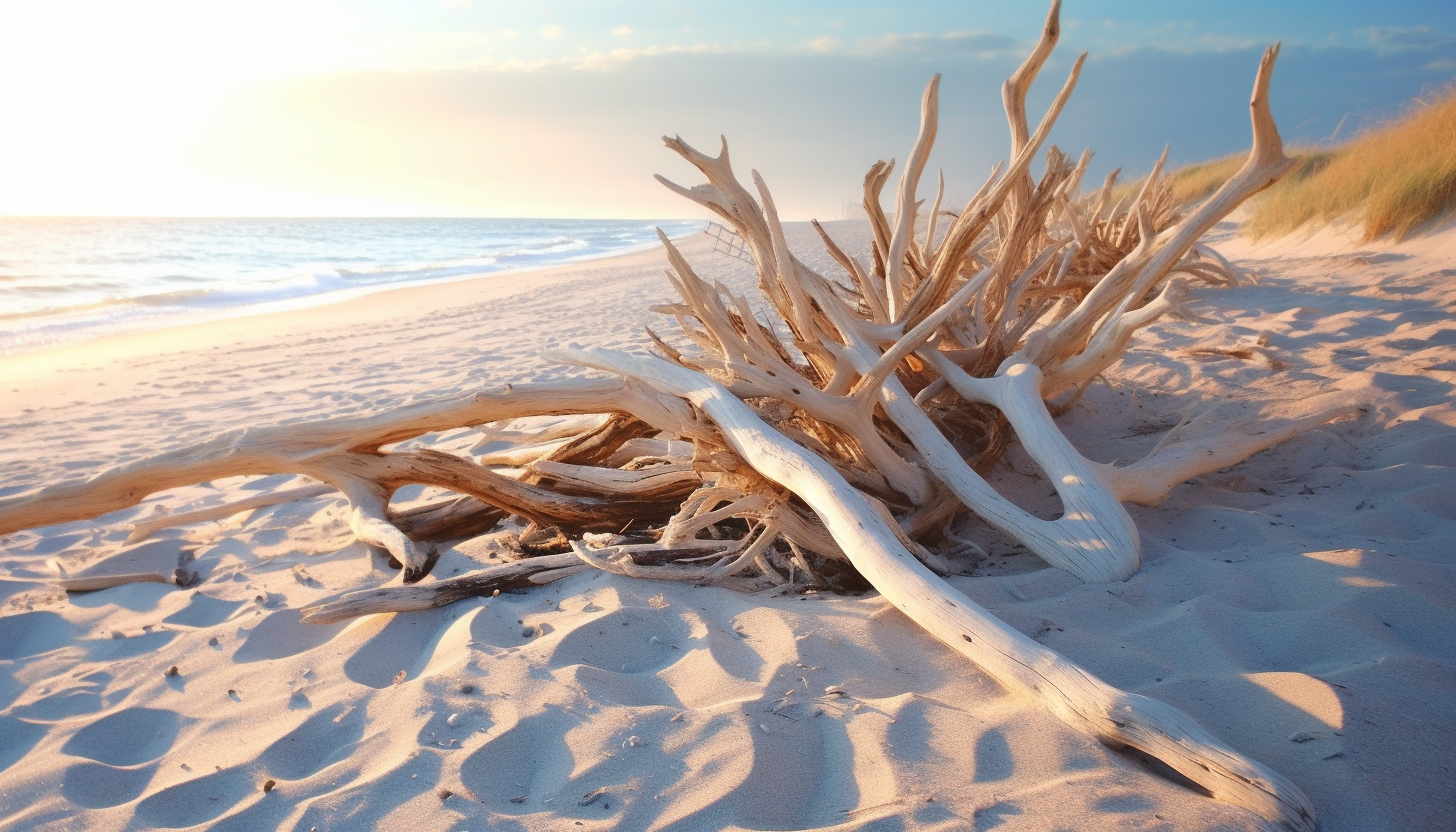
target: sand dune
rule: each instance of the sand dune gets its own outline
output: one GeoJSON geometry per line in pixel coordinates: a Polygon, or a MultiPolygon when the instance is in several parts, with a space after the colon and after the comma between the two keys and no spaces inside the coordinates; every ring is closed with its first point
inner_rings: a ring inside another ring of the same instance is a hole
{"type": "MultiPolygon", "coordinates": [[[[306,484],[302,477],[206,482],[103,518],[0,538],[0,829],[761,830],[1227,830],[1259,828],[1253,815],[1202,796],[1069,729],[1035,703],[1007,693],[875,596],[778,596],[586,574],[532,592],[464,601],[442,609],[319,626],[300,622],[300,607],[391,578],[392,570],[350,537],[339,496],[323,495],[127,540],[132,522],[306,484]],[[67,595],[57,580],[105,582],[119,574],[154,580],[67,595]]],[[[1213,242],[1260,283],[1200,293],[1190,308],[1201,319],[1164,321],[1139,336],[1124,359],[1063,422],[1071,439],[1096,460],[1136,459],[1179,421],[1289,413],[1322,398],[1358,398],[1370,410],[1178,488],[1161,507],[1132,509],[1145,543],[1144,568],[1127,583],[1086,585],[968,523],[992,554],[953,583],[999,616],[1118,686],[1177,705],[1234,747],[1285,774],[1312,798],[1324,831],[1441,830],[1456,811],[1456,277],[1456,229],[1397,245],[1354,245],[1334,232],[1255,247],[1222,225],[1213,242]]],[[[384,293],[326,307],[223,321],[5,359],[0,375],[0,496],[72,478],[238,427],[371,412],[463,388],[568,375],[536,354],[561,342],[640,347],[651,304],[671,299],[659,252],[550,270],[384,293]]],[[[448,549],[434,573],[444,577],[505,555],[500,540],[487,535],[448,549]]],[[[749,286],[750,271],[697,237],[683,247],[707,277],[749,286]]],[[[1046,503],[1049,488],[1015,450],[997,485],[1027,504],[1046,503]]],[[[792,225],[790,243],[812,265],[832,271],[805,225],[792,225]]],[[[868,248],[863,227],[830,224],[852,252],[868,248]]],[[[466,431],[429,438],[441,448],[470,444],[466,431]]]]}

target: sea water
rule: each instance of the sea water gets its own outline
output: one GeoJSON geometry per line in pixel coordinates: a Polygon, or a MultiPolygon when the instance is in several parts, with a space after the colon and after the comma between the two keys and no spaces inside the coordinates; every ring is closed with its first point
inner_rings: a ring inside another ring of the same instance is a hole
{"type": "Polygon", "coordinates": [[[0,218],[0,355],[31,351],[117,333],[190,322],[209,315],[245,313],[289,301],[299,305],[390,287],[554,265],[657,246],[657,228],[675,238],[704,228],[705,222],[690,220],[414,219],[42,218],[0,218]]]}

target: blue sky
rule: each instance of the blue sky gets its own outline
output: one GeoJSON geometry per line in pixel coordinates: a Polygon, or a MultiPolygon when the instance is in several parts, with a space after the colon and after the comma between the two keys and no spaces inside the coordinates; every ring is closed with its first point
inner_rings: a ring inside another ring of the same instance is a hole
{"type": "MultiPolygon", "coordinates": [[[[759,169],[789,217],[838,217],[875,159],[904,157],[915,134],[920,91],[933,72],[943,73],[941,135],[932,165],[944,168],[952,195],[970,193],[1006,150],[998,87],[1039,34],[1045,6],[999,2],[917,3],[907,8],[868,2],[499,2],[495,0],[248,0],[0,0],[0,214],[598,216],[668,217],[695,212],[652,180],[653,172],[693,183],[694,173],[660,146],[665,132],[710,149],[726,133],[740,174],[759,169]]],[[[1276,40],[1285,44],[1272,89],[1275,115],[1290,141],[1317,145],[1387,118],[1456,78],[1456,3],[1230,2],[1211,4],[1068,1],[1062,43],[1032,94],[1033,108],[1048,101],[1078,51],[1090,52],[1081,82],[1052,139],[1069,152],[1094,149],[1096,176],[1115,166],[1145,173],[1166,142],[1176,163],[1235,153],[1248,145],[1245,103],[1261,49],[1276,40]]]]}

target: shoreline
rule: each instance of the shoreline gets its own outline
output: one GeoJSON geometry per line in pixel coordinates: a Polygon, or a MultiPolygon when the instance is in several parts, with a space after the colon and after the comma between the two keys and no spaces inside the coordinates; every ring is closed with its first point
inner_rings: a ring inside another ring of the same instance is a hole
{"type": "MultiPolygon", "coordinates": [[[[598,260],[629,256],[661,247],[660,240],[654,239],[609,251],[569,256],[553,263],[504,267],[495,270],[331,289],[296,296],[228,306],[188,308],[153,316],[90,324],[80,329],[66,330],[67,335],[52,341],[12,347],[7,351],[0,351],[0,359],[9,359],[33,353],[84,345],[98,341],[208,323],[236,318],[284,313],[337,303],[397,289],[418,288],[498,277],[508,279],[517,275],[582,265],[598,260]]],[[[18,321],[61,321],[78,316],[84,318],[86,306],[18,315],[18,321]]],[[[669,238],[675,241],[685,240],[703,230],[699,229],[669,238]]],[[[365,218],[374,221],[387,221],[387,218],[365,218]]],[[[277,221],[271,218],[258,218],[262,221],[277,221]]],[[[678,223],[699,221],[673,220],[678,223]]]]}
{"type": "MultiPolygon", "coordinates": [[[[225,342],[236,344],[267,337],[304,337],[313,326],[325,328],[366,324],[399,318],[407,310],[425,314],[458,303],[482,303],[534,290],[577,276],[579,272],[599,268],[643,271],[651,266],[642,258],[661,260],[650,264],[667,267],[660,241],[622,252],[584,257],[555,264],[433,279],[424,281],[353,288],[223,310],[186,314],[187,320],[170,321],[160,326],[114,332],[77,342],[53,345],[0,357],[0,393],[6,384],[59,372],[105,371],[117,359],[216,348],[225,342]],[[446,296],[458,292],[458,299],[446,296]]],[[[701,231],[671,239],[678,245],[695,238],[701,231]]]]}

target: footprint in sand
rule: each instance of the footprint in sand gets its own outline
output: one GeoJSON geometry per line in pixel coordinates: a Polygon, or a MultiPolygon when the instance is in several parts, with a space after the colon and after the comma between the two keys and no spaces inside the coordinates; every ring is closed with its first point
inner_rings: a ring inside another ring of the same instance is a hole
{"type": "Polygon", "coordinates": [[[0,661],[21,659],[41,654],[71,643],[73,638],[70,625],[60,614],[48,611],[34,611],[0,617],[0,661]]]}
{"type": "Polygon", "coordinates": [[[433,647],[453,619],[453,613],[448,610],[433,610],[395,617],[357,649],[343,665],[344,674],[354,682],[380,689],[395,684],[397,675],[403,670],[407,679],[416,677],[418,669],[427,665],[433,647]]]}
{"type": "Polygon", "coordinates": [[[353,709],[343,703],[338,703],[313,714],[293,730],[284,735],[262,752],[257,761],[258,768],[276,777],[288,780],[299,780],[309,777],[333,763],[349,757],[363,736],[365,721],[365,709],[353,709]]]}
{"type": "Polygon", "coordinates": [[[456,812],[465,813],[464,822],[444,820],[434,823],[415,822],[410,817],[421,804],[414,798],[429,793],[428,802],[441,806],[436,790],[443,779],[441,757],[430,754],[399,757],[386,751],[372,760],[365,772],[298,804],[303,810],[290,815],[289,824],[265,822],[263,808],[269,805],[286,805],[284,801],[263,800],[210,827],[209,832],[254,832],[261,829],[320,830],[376,829],[381,830],[410,829],[432,832],[437,829],[515,831],[517,827],[500,823],[497,818],[484,819],[476,808],[454,798],[443,806],[452,815],[456,812]],[[378,807],[380,795],[385,795],[396,810],[385,815],[378,807]]]}
{"type": "Polygon", "coordinates": [[[62,747],[62,752],[114,766],[132,766],[158,759],[170,749],[175,741],[181,725],[181,718],[176,712],[141,707],[124,709],[95,721],[76,732],[62,747]]]}
{"type": "Polygon", "coordinates": [[[128,708],[106,716],[77,731],[62,747],[62,752],[88,760],[65,767],[61,791],[65,798],[75,804],[92,808],[103,808],[127,803],[141,794],[157,770],[157,761],[172,748],[182,723],[175,712],[144,708],[128,708]]]}
{"type": "Polygon", "coordinates": [[[157,652],[179,634],[175,631],[164,630],[144,633],[123,638],[109,637],[86,639],[79,642],[87,649],[88,657],[91,661],[109,662],[157,652]]]}
{"type": "Polygon", "coordinates": [[[95,671],[76,680],[60,690],[46,692],[36,700],[13,708],[12,714],[27,719],[42,721],[57,721],[104,710],[108,705],[107,699],[114,703],[127,695],[131,689],[107,690],[113,676],[105,671],[95,671]]]}
{"type": "Polygon", "coordinates": [[[553,709],[523,719],[510,728],[492,737],[463,761],[460,767],[460,780],[463,786],[479,796],[491,811],[509,814],[526,814],[540,810],[539,799],[550,797],[569,779],[575,767],[572,751],[566,744],[566,734],[578,724],[578,719],[561,711],[553,709]],[[516,801],[526,795],[528,800],[516,801]]]}
{"type": "Polygon", "coordinates": [[[676,788],[686,790],[661,828],[666,832],[679,832],[727,826],[759,830],[809,829],[835,825],[845,821],[844,809],[860,802],[853,778],[846,777],[836,761],[853,752],[840,721],[832,719],[787,719],[768,713],[761,702],[751,702],[712,715],[703,723],[684,729],[693,732],[694,768],[714,772],[712,777],[680,781],[676,788]]]}
{"type": "Polygon", "coordinates": [[[682,658],[690,637],[685,619],[675,612],[646,608],[622,607],[592,621],[580,624],[561,638],[549,657],[549,666],[555,668],[576,664],[581,664],[616,673],[654,673],[673,664],[682,658]]]}
{"type": "Polygon", "coordinates": [[[0,715],[0,773],[23,758],[40,740],[48,731],[47,726],[29,722],[9,716],[0,715]]]}
{"type": "Polygon", "coordinates": [[[304,623],[301,619],[301,611],[294,609],[283,609],[271,613],[248,632],[245,641],[234,654],[234,662],[245,663],[289,657],[315,648],[330,641],[348,622],[323,625],[304,623]]]}
{"type": "Polygon", "coordinates": [[[115,767],[96,763],[82,762],[65,767],[60,793],[66,800],[75,805],[95,809],[103,809],[128,803],[140,795],[157,772],[158,762],[134,767],[115,767]]]}
{"type": "Polygon", "coordinates": [[[569,687],[578,688],[591,702],[640,707],[659,706],[678,709],[685,707],[672,686],[663,678],[655,674],[628,673],[612,672],[588,665],[576,664],[552,671],[552,677],[569,687]]]}
{"type": "Polygon", "coordinates": [[[260,791],[251,774],[237,769],[225,769],[165,788],[141,800],[135,807],[135,818],[142,825],[170,828],[181,828],[205,823],[218,817],[245,798],[260,791]]]}
{"type": "Polygon", "coordinates": [[[193,592],[186,605],[162,620],[167,624],[198,628],[212,627],[224,622],[245,602],[239,601],[227,601],[215,598],[200,592],[193,592]]]}

